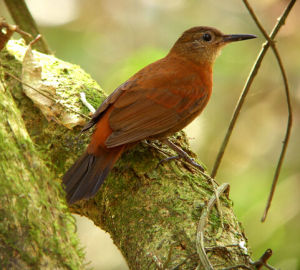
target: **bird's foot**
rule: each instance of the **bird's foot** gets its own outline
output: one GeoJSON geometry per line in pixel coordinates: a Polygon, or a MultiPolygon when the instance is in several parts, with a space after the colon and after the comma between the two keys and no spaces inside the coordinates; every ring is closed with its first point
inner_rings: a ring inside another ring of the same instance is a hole
{"type": "Polygon", "coordinates": [[[195,167],[201,171],[202,172],[204,172],[206,170],[192,158],[184,151],[169,140],[167,139],[165,139],[161,141],[167,145],[178,154],[178,156],[167,158],[161,161],[160,161],[159,165],[160,164],[165,161],[170,161],[168,160],[174,159],[182,158],[187,162],[194,167],[195,167]]]}

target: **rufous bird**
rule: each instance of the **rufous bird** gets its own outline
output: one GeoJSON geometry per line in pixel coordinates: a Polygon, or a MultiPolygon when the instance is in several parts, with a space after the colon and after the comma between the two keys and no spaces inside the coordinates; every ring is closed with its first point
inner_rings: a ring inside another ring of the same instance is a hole
{"type": "Polygon", "coordinates": [[[94,196],[122,153],[131,146],[144,139],[164,139],[185,127],[201,113],[210,98],[212,90],[212,68],[215,60],[223,46],[231,42],[255,38],[256,36],[247,34],[225,35],[215,28],[202,26],[191,28],[183,33],[165,57],[143,68],[121,85],[110,95],[106,99],[97,110],[90,121],[83,129],[85,131],[95,126],[91,140],[85,152],[66,173],[63,178],[68,203],[73,203],[82,199],[87,199],[94,196]]]}

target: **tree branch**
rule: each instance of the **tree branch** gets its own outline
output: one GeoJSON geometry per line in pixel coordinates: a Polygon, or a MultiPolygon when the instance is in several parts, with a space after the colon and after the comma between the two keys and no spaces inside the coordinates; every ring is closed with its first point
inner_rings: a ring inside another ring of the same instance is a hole
{"type": "MultiPolygon", "coordinates": [[[[10,92],[16,93],[17,89],[11,81],[6,79],[4,71],[1,66],[0,71],[0,218],[1,222],[0,231],[0,269],[48,269],[85,269],[83,252],[79,247],[79,242],[75,230],[75,222],[68,211],[62,196],[62,189],[59,182],[54,180],[53,172],[49,170],[28,133],[20,112],[10,92]]],[[[0,62],[7,64],[7,54],[0,53],[0,62]]]]}

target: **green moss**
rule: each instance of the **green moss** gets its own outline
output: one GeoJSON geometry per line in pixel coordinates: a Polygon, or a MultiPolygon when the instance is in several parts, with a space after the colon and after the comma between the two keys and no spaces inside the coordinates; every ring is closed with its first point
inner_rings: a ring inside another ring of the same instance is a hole
{"type": "MultiPolygon", "coordinates": [[[[78,239],[75,233],[75,226],[70,214],[67,210],[64,202],[61,198],[62,190],[60,185],[53,180],[53,175],[44,164],[41,153],[38,153],[36,146],[32,141],[27,131],[22,118],[29,119],[33,114],[25,111],[25,106],[22,115],[16,105],[31,104],[27,99],[25,103],[21,97],[19,83],[6,76],[5,92],[0,86],[0,131],[0,228],[0,269],[16,269],[14,263],[18,264],[18,269],[42,269],[46,264],[51,269],[82,269],[84,255],[79,246],[78,239]],[[17,97],[14,101],[10,93],[17,97]]],[[[16,76],[20,76],[20,65],[16,58],[10,57],[7,51],[2,51],[0,55],[1,63],[7,67],[11,73],[13,68],[16,76]],[[6,64],[2,59],[11,61],[6,64]]],[[[3,68],[0,74],[3,82],[3,68]]],[[[38,125],[29,122],[28,126],[38,125]]],[[[37,136],[36,128],[33,132],[37,136]]]]}
{"type": "MultiPolygon", "coordinates": [[[[41,113],[39,109],[35,107],[30,99],[25,98],[21,88],[19,82],[7,75],[7,79],[11,86],[15,86],[12,91],[14,97],[18,102],[18,107],[21,111],[25,124],[31,138],[34,142],[38,151],[42,153],[43,158],[47,166],[59,176],[65,172],[65,168],[70,166],[78,156],[85,148],[88,141],[89,133],[84,134],[79,138],[73,135],[79,134],[81,127],[74,128],[73,130],[69,130],[53,121],[48,121],[41,113]]],[[[105,97],[103,91],[95,81],[77,65],[73,65],[58,59],[53,56],[42,54],[33,50],[33,54],[35,58],[40,64],[42,68],[42,76],[44,82],[51,85],[57,85],[56,90],[56,98],[63,107],[62,110],[69,108],[83,114],[88,115],[89,111],[82,103],[80,99],[80,92],[85,92],[87,100],[95,107],[99,106],[105,97]]],[[[1,59],[8,59],[0,63],[6,67],[6,71],[20,78],[21,70],[21,63],[26,50],[22,41],[10,40],[7,46],[7,49],[0,52],[1,59]]]]}

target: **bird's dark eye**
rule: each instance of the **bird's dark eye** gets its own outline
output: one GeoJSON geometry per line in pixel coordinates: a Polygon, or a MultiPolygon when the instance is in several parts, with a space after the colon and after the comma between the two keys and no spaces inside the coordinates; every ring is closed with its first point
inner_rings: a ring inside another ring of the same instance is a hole
{"type": "Polygon", "coordinates": [[[207,42],[211,41],[212,37],[209,33],[205,33],[204,35],[203,33],[202,39],[207,42]]]}

